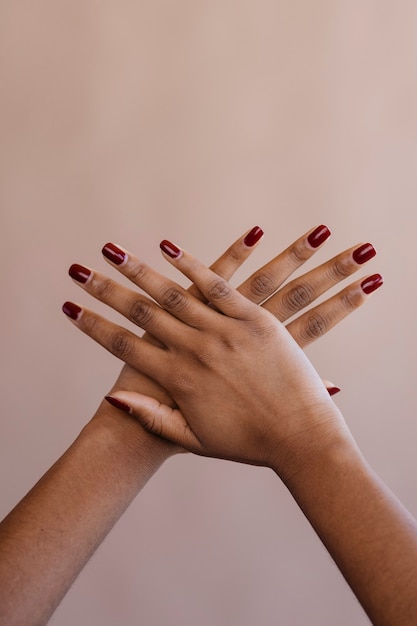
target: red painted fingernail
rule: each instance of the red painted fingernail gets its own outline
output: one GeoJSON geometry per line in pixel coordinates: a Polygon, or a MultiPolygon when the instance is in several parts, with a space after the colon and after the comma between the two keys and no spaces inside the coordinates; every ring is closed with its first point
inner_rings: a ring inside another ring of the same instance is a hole
{"type": "Polygon", "coordinates": [[[330,396],[332,396],[340,392],[342,390],[339,387],[333,386],[334,387],[330,387],[327,389],[330,396]]]}
{"type": "Polygon", "coordinates": [[[312,248],[317,248],[321,245],[330,237],[331,233],[327,226],[323,225],[318,226],[308,237],[308,242],[312,248]]]}
{"type": "Polygon", "coordinates": [[[91,275],[91,271],[83,266],[78,264],[73,264],[69,269],[69,274],[72,278],[78,282],[85,284],[88,280],[91,275]]]}
{"type": "Polygon", "coordinates": [[[106,396],[105,399],[108,402],[114,407],[127,413],[131,413],[131,408],[129,405],[122,401],[117,399],[110,396],[106,396]]]}
{"type": "Polygon", "coordinates": [[[74,320],[78,319],[82,310],[80,307],[75,304],[71,302],[65,302],[63,306],[62,307],[63,312],[70,318],[74,320]]]}
{"type": "Polygon", "coordinates": [[[160,246],[161,250],[169,256],[169,257],[177,259],[181,256],[181,250],[176,246],[174,244],[167,240],[163,240],[160,244],[160,246]]]}
{"type": "Polygon", "coordinates": [[[246,236],[244,240],[244,244],[248,247],[252,247],[261,239],[264,234],[264,232],[259,226],[255,226],[246,236]]]}
{"type": "Polygon", "coordinates": [[[372,244],[366,243],[361,246],[354,251],[352,255],[355,262],[359,264],[363,264],[371,259],[376,255],[376,251],[372,244]]]}
{"type": "Polygon", "coordinates": [[[375,274],[367,278],[362,281],[361,286],[362,289],[365,294],[369,294],[373,292],[383,285],[383,277],[379,274],[375,274]]]}
{"type": "Polygon", "coordinates": [[[121,265],[127,258],[126,253],[122,251],[119,247],[112,243],[107,243],[102,249],[102,254],[109,260],[116,265],[121,265]]]}

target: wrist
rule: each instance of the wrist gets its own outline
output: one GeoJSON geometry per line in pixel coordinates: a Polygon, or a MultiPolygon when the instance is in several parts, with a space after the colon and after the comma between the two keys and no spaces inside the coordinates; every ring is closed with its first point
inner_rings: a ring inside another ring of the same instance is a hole
{"type": "MultiPolygon", "coordinates": [[[[179,447],[164,439],[151,434],[132,416],[110,405],[104,398],[94,416],[86,428],[86,432],[103,437],[117,450],[118,454],[122,454],[134,464],[146,464],[157,469],[167,458],[181,451],[179,447]]],[[[137,391],[157,398],[160,402],[171,403],[171,399],[164,390],[152,380],[125,364],[109,393],[109,396],[116,391],[137,391]]],[[[148,341],[153,339],[149,336],[148,341]]]]}
{"type": "Polygon", "coordinates": [[[116,457],[119,467],[124,466],[131,469],[135,474],[144,472],[150,477],[162,464],[168,458],[178,452],[178,448],[169,442],[147,432],[133,416],[124,413],[110,405],[107,401],[103,400],[93,417],[81,432],[80,437],[90,440],[107,450],[107,455],[116,457]]]}
{"type": "Polygon", "coordinates": [[[293,434],[278,450],[271,468],[283,481],[291,491],[299,485],[305,485],[317,475],[321,476],[323,472],[328,474],[335,463],[338,464],[359,454],[358,448],[339,410],[334,406],[329,408],[317,409],[312,410],[311,420],[305,419],[310,425],[293,434]]]}

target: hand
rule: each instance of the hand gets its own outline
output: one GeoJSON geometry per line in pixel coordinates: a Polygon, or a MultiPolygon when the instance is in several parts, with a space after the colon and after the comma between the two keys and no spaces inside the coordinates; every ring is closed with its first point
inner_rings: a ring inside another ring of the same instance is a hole
{"type": "MultiPolygon", "coordinates": [[[[263,230],[256,226],[240,237],[211,265],[211,269],[224,278],[230,279],[236,271],[251,254],[263,237],[263,230]]],[[[135,391],[152,396],[162,402],[173,403],[166,391],[158,383],[139,371],[125,363],[109,394],[112,394],[120,390],[128,390],[135,391]]],[[[130,444],[141,450],[141,457],[145,452],[162,459],[182,450],[170,442],[152,435],[144,429],[138,429],[138,422],[130,424],[134,427],[129,430],[128,437],[130,444]]],[[[108,402],[103,401],[100,406],[93,420],[102,422],[104,418],[109,417],[114,425],[114,417],[118,417],[118,412],[111,407],[108,402]]],[[[82,284],[87,278],[83,266],[73,265],[70,269],[70,274],[78,284],[82,284]]],[[[160,345],[158,341],[148,333],[144,333],[142,339],[155,345],[160,345]]],[[[188,290],[197,297],[201,296],[195,286],[191,286],[188,290]]],[[[298,263],[293,264],[294,269],[302,262],[300,258],[298,263]]],[[[315,249],[310,245],[311,250],[310,255],[314,253],[315,249]]],[[[306,249],[305,258],[309,257],[306,249]]],[[[282,265],[278,261],[277,266],[282,265]]]]}
{"type": "MultiPolygon", "coordinates": [[[[128,331],[81,307],[67,304],[66,310],[81,329],[125,361],[158,381],[176,402],[181,412],[148,398],[137,397],[135,403],[140,421],[153,432],[164,436],[194,452],[257,464],[274,465],[277,457],[284,459],[289,445],[314,432],[328,435],[335,429],[343,428],[343,420],[335,418],[337,412],[314,369],[289,334],[269,311],[273,311],[281,318],[294,312],[294,285],[290,285],[268,299],[262,308],[255,306],[214,273],[168,242],[163,242],[163,248],[182,272],[194,281],[206,299],[218,308],[219,312],[207,306],[124,251],[118,268],[171,314],[153,302],[91,271],[83,287],[158,338],[165,347],[149,345],[128,331]]],[[[356,270],[362,261],[374,255],[372,245],[366,244],[341,254],[298,280],[308,295],[308,303],[346,275],[356,270]]],[[[378,274],[352,285],[306,314],[307,318],[325,320],[319,327],[320,331],[330,327],[350,310],[363,302],[367,294],[383,282],[378,274]]],[[[298,320],[290,324],[304,344],[318,334],[303,332],[304,325],[298,320]]],[[[255,283],[249,279],[242,287],[243,292],[255,283]]],[[[123,399],[132,398],[132,394],[123,394],[123,399]]]]}

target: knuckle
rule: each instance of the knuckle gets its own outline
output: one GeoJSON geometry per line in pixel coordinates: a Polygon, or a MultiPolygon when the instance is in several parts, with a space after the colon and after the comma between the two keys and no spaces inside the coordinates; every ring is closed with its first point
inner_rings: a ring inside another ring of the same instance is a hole
{"type": "Polygon", "coordinates": [[[142,263],[138,262],[130,269],[129,274],[129,279],[136,284],[142,283],[147,274],[147,266],[142,263]]]}
{"type": "Polygon", "coordinates": [[[295,243],[288,249],[288,253],[291,261],[297,265],[303,264],[310,256],[311,254],[302,243],[295,243]]]}
{"type": "Polygon", "coordinates": [[[226,298],[230,295],[231,291],[230,287],[225,281],[221,280],[217,280],[208,285],[207,293],[209,300],[213,301],[222,299],[226,298]]]}
{"type": "Polygon", "coordinates": [[[170,379],[170,387],[173,391],[174,394],[180,392],[181,396],[184,400],[193,398],[195,394],[196,388],[192,375],[186,370],[181,367],[177,367],[176,371],[173,371],[170,379]]]}
{"type": "Polygon", "coordinates": [[[151,411],[147,411],[143,416],[144,426],[155,435],[160,436],[162,433],[162,426],[160,421],[156,420],[155,414],[151,411]]]}
{"type": "Polygon", "coordinates": [[[180,311],[184,309],[187,304],[187,299],[185,295],[182,291],[175,287],[171,287],[162,295],[161,302],[163,307],[168,310],[175,311],[180,311]]]}
{"type": "Polygon", "coordinates": [[[229,248],[226,253],[228,260],[232,261],[235,263],[239,263],[244,260],[244,256],[242,253],[241,249],[234,245],[229,248]]]}
{"type": "Polygon", "coordinates": [[[336,280],[337,282],[346,278],[352,273],[352,267],[350,262],[345,259],[336,259],[332,264],[329,269],[330,276],[332,280],[336,280]]]}
{"type": "Polygon", "coordinates": [[[212,364],[216,361],[215,350],[215,345],[211,339],[205,338],[200,338],[199,340],[194,342],[192,350],[190,354],[191,360],[197,367],[205,369],[210,368],[212,364]]]}
{"type": "Polygon", "coordinates": [[[258,340],[268,339],[275,334],[276,330],[274,326],[270,322],[269,320],[258,320],[257,322],[251,325],[250,330],[251,334],[258,340]]]}
{"type": "Polygon", "coordinates": [[[85,333],[91,336],[95,336],[98,325],[98,318],[95,314],[89,313],[88,314],[84,313],[81,318],[80,323],[85,333]]]}
{"type": "Polygon", "coordinates": [[[218,361],[221,356],[222,352],[226,349],[231,353],[240,351],[242,348],[242,337],[236,337],[231,331],[230,333],[226,331],[218,336],[218,348],[219,352],[214,360],[214,362],[218,361]]]}
{"type": "Polygon", "coordinates": [[[317,313],[309,315],[305,323],[302,333],[303,338],[308,342],[314,341],[314,340],[319,338],[325,334],[329,328],[329,321],[323,314],[317,313]]]}
{"type": "Polygon", "coordinates": [[[342,294],[341,300],[343,308],[348,311],[352,311],[359,307],[363,300],[361,293],[357,291],[353,291],[349,290],[342,294]]]}
{"type": "Polygon", "coordinates": [[[128,316],[131,321],[138,326],[142,327],[143,325],[147,325],[152,319],[154,314],[152,305],[142,300],[135,300],[131,305],[129,309],[128,316]]]}
{"type": "Polygon", "coordinates": [[[125,360],[130,357],[134,350],[134,347],[131,335],[126,330],[120,330],[115,332],[111,338],[110,345],[111,350],[113,354],[123,360],[125,360]]]}
{"type": "Polygon", "coordinates": [[[97,297],[101,300],[105,300],[109,298],[114,288],[114,283],[110,278],[105,278],[98,283],[95,290],[97,297]]]}
{"type": "Polygon", "coordinates": [[[194,352],[191,356],[192,361],[197,367],[205,369],[209,368],[213,362],[213,356],[209,350],[200,349],[194,352]]]}
{"type": "MultiPolygon", "coordinates": [[[[211,338],[200,338],[194,341],[192,348],[188,354],[189,359],[193,366],[191,371],[195,372],[199,370],[212,371],[216,369],[216,365],[219,363],[219,359],[224,358],[226,350],[229,354],[238,350],[237,341],[231,337],[231,333],[223,332],[217,336],[216,341],[211,338]]],[[[186,388],[190,391],[191,378],[187,382],[186,388]]]]}
{"type": "Polygon", "coordinates": [[[294,313],[304,308],[310,304],[314,299],[314,295],[310,287],[305,284],[298,284],[292,288],[284,295],[283,299],[283,303],[285,310],[291,313],[294,313]]]}
{"type": "Polygon", "coordinates": [[[272,278],[268,274],[264,273],[260,273],[253,277],[250,283],[250,293],[256,297],[266,297],[270,295],[275,291],[275,287],[272,278]]]}

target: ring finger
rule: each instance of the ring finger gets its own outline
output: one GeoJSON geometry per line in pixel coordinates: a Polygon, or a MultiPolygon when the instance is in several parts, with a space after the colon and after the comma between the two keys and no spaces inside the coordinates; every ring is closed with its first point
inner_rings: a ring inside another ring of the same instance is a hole
{"type": "MultiPolygon", "coordinates": [[[[134,333],[110,321],[90,310],[72,302],[66,302],[61,309],[78,328],[105,348],[111,353],[132,367],[149,376],[159,379],[165,371],[169,357],[169,352],[162,348],[153,345],[140,338],[134,333]]],[[[187,331],[185,326],[183,332],[187,331]]]]}

